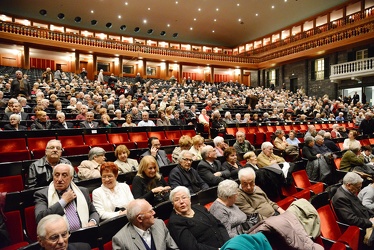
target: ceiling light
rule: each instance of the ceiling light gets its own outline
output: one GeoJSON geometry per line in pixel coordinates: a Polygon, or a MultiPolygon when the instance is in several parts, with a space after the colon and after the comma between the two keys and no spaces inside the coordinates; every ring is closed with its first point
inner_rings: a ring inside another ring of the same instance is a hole
{"type": "Polygon", "coordinates": [[[64,19],[65,15],[63,13],[59,13],[57,16],[60,20],[64,19]]]}
{"type": "Polygon", "coordinates": [[[178,33],[175,33],[171,36],[175,38],[178,36],[178,33]]]}
{"type": "Polygon", "coordinates": [[[198,19],[194,18],[194,22],[195,21],[198,19]]]}
{"type": "Polygon", "coordinates": [[[215,22],[218,20],[214,19],[214,23],[215,22]]]}
{"type": "Polygon", "coordinates": [[[140,31],[140,28],[139,27],[135,27],[134,29],[134,33],[135,31],[136,33],[140,31]]]}
{"type": "Polygon", "coordinates": [[[147,22],[146,18],[145,20],[144,18],[143,23],[146,24],[147,22]]]}
{"type": "Polygon", "coordinates": [[[76,23],[80,23],[81,21],[81,17],[78,16],[74,18],[74,20],[76,23]]]}
{"type": "Polygon", "coordinates": [[[96,20],[91,20],[91,25],[96,25],[98,21],[96,20]]]}
{"type": "Polygon", "coordinates": [[[122,25],[121,27],[120,25],[120,30],[124,31],[125,29],[126,31],[127,26],[126,25],[122,25]]]}
{"type": "Polygon", "coordinates": [[[272,8],[273,9],[276,7],[273,5],[272,8]]]}
{"type": "Polygon", "coordinates": [[[190,30],[193,30],[193,27],[190,27],[190,30]]]}
{"type": "Polygon", "coordinates": [[[125,2],[125,5],[128,5],[128,2],[125,2]]]}
{"type": "Polygon", "coordinates": [[[152,8],[148,8],[148,11],[152,10],[150,9],[152,8]]]}
{"type": "Polygon", "coordinates": [[[241,22],[241,19],[239,17],[238,21],[241,22]]]}
{"type": "Polygon", "coordinates": [[[121,19],[122,18],[121,15],[118,15],[118,18],[121,19]]]}
{"type": "Polygon", "coordinates": [[[219,11],[219,8],[216,8],[216,11],[219,11]]]}
{"type": "Polygon", "coordinates": [[[161,31],[160,34],[161,36],[165,36],[166,34],[166,32],[165,31],[161,31]]]}
{"type": "Polygon", "coordinates": [[[240,5],[238,2],[237,4],[238,8],[240,5]]]}
{"type": "Polygon", "coordinates": [[[167,24],[167,27],[170,27],[170,24],[167,24]]]}
{"type": "Polygon", "coordinates": [[[45,9],[41,9],[39,12],[42,16],[46,16],[47,15],[47,11],[45,9]]]}
{"type": "Polygon", "coordinates": [[[198,8],[198,11],[201,11],[201,8],[198,8]]]}
{"type": "Polygon", "coordinates": [[[258,13],[254,14],[257,16],[258,16],[258,13]]]}
{"type": "Polygon", "coordinates": [[[94,13],[94,10],[91,10],[91,13],[94,13]]]}
{"type": "Polygon", "coordinates": [[[213,33],[216,31],[212,30],[212,34],[213,33]]]}
{"type": "Polygon", "coordinates": [[[108,24],[107,22],[105,26],[108,28],[111,28],[112,27],[112,23],[108,22],[108,24]]]}
{"type": "Polygon", "coordinates": [[[149,29],[147,32],[148,34],[152,34],[153,33],[153,29],[149,29]]]}
{"type": "Polygon", "coordinates": [[[178,1],[174,2],[177,4],[178,4],[178,1]]]}

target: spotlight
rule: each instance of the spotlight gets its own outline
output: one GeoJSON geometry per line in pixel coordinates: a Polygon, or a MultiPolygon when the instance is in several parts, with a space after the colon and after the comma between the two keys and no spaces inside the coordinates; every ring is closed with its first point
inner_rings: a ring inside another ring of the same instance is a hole
{"type": "Polygon", "coordinates": [[[74,19],[76,23],[80,23],[81,21],[81,17],[78,16],[74,18],[74,19]]]}
{"type": "Polygon", "coordinates": [[[45,9],[41,9],[39,12],[42,16],[46,16],[47,15],[47,11],[45,9]]]}
{"type": "Polygon", "coordinates": [[[91,25],[96,25],[98,21],[96,20],[91,20],[91,25]]]}
{"type": "Polygon", "coordinates": [[[148,34],[152,34],[153,33],[153,29],[149,29],[147,32],[148,34]]]}
{"type": "Polygon", "coordinates": [[[112,23],[108,22],[106,25],[107,28],[111,28],[112,27],[112,23]]]}
{"type": "Polygon", "coordinates": [[[135,31],[136,33],[140,31],[140,28],[139,27],[135,27],[134,29],[134,33],[135,31]]]}
{"type": "Polygon", "coordinates": [[[126,30],[127,26],[126,25],[122,25],[120,28],[121,31],[122,29],[122,31],[126,30]]]}
{"type": "Polygon", "coordinates": [[[63,13],[59,13],[57,16],[58,18],[62,20],[63,18],[64,20],[65,16],[63,13]]]}
{"type": "Polygon", "coordinates": [[[171,36],[175,38],[178,36],[178,33],[175,33],[171,36]]]}
{"type": "Polygon", "coordinates": [[[166,34],[166,32],[165,31],[161,31],[160,34],[161,36],[165,36],[166,34]]]}

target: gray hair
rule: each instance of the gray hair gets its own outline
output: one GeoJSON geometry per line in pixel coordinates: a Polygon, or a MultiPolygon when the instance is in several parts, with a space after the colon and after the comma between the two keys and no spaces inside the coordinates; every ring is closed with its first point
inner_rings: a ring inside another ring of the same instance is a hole
{"type": "Polygon", "coordinates": [[[89,160],[93,160],[94,157],[100,155],[105,155],[106,151],[103,148],[99,147],[94,147],[91,149],[90,150],[88,154],[88,158],[89,160]]]}
{"type": "Polygon", "coordinates": [[[46,147],[47,149],[50,145],[51,144],[55,142],[59,143],[62,148],[62,144],[61,141],[56,139],[51,139],[53,140],[48,141],[46,147]]]}
{"type": "Polygon", "coordinates": [[[54,176],[55,172],[55,169],[59,166],[69,166],[69,173],[72,178],[74,175],[74,173],[75,171],[73,166],[69,164],[63,163],[59,163],[61,164],[57,164],[53,169],[52,175],[53,174],[54,176]]]}
{"type": "Polygon", "coordinates": [[[15,118],[19,123],[20,121],[20,116],[17,114],[14,114],[10,115],[9,119],[15,118]]]}
{"type": "Polygon", "coordinates": [[[319,135],[323,137],[326,132],[325,130],[321,130],[317,132],[317,135],[319,135]]]}
{"type": "Polygon", "coordinates": [[[136,218],[140,213],[142,209],[142,203],[143,203],[147,200],[143,199],[134,199],[127,205],[126,209],[127,215],[126,213],[127,218],[131,224],[132,223],[136,220],[136,218]]]}
{"type": "Polygon", "coordinates": [[[323,140],[324,138],[320,135],[316,135],[314,139],[317,141],[318,140],[323,140]]]}
{"type": "Polygon", "coordinates": [[[242,131],[237,131],[236,134],[236,136],[240,135],[244,135],[246,134],[242,131]]]}
{"type": "Polygon", "coordinates": [[[188,154],[192,155],[193,157],[194,155],[194,154],[188,150],[182,150],[178,157],[178,161],[181,162],[182,158],[183,158],[188,154]]]}
{"type": "Polygon", "coordinates": [[[352,172],[348,172],[344,177],[343,179],[343,183],[344,185],[349,184],[353,184],[362,183],[363,181],[363,179],[356,173],[352,172]]]}
{"type": "Polygon", "coordinates": [[[209,150],[212,150],[213,148],[212,146],[208,145],[204,147],[201,149],[201,155],[203,159],[206,159],[208,155],[209,150]]]}
{"type": "Polygon", "coordinates": [[[357,153],[360,148],[361,150],[361,147],[360,142],[356,141],[355,141],[349,145],[349,150],[353,151],[353,152],[357,153]]]}
{"type": "Polygon", "coordinates": [[[324,138],[331,139],[331,133],[329,132],[325,132],[324,134],[324,138]]]}
{"type": "Polygon", "coordinates": [[[263,142],[261,146],[261,150],[263,150],[267,148],[272,147],[273,148],[274,147],[272,143],[267,141],[265,142],[263,142]]]}
{"type": "Polygon", "coordinates": [[[190,192],[188,188],[184,186],[178,186],[176,187],[170,192],[169,199],[173,205],[173,203],[174,197],[176,193],[180,192],[184,192],[190,199],[191,195],[190,192]]]}
{"type": "Polygon", "coordinates": [[[247,168],[241,168],[243,169],[239,170],[238,175],[238,179],[241,181],[242,178],[247,176],[252,175],[254,178],[255,180],[256,176],[255,171],[251,168],[249,167],[245,167],[247,168]]]}
{"type": "Polygon", "coordinates": [[[276,135],[274,136],[277,136],[283,133],[283,130],[279,129],[277,130],[276,130],[274,134],[276,135]]]}
{"type": "Polygon", "coordinates": [[[65,114],[62,112],[58,111],[56,114],[56,116],[59,115],[63,115],[61,116],[65,117],[65,114]]]}
{"type": "Polygon", "coordinates": [[[221,199],[225,200],[230,197],[236,194],[237,192],[238,185],[235,181],[231,180],[223,180],[223,181],[219,183],[217,190],[217,197],[221,199]]]}
{"type": "Polygon", "coordinates": [[[315,140],[314,139],[312,136],[307,136],[304,140],[305,145],[307,145],[311,142],[315,140]]]}
{"type": "Polygon", "coordinates": [[[37,235],[40,237],[45,238],[46,234],[46,225],[49,224],[53,224],[58,221],[61,220],[62,220],[66,223],[67,231],[70,231],[68,222],[61,215],[57,214],[51,214],[46,216],[40,220],[37,226],[37,235]]]}
{"type": "Polygon", "coordinates": [[[215,146],[216,146],[220,143],[224,142],[224,138],[220,136],[216,136],[213,140],[215,146]]]}

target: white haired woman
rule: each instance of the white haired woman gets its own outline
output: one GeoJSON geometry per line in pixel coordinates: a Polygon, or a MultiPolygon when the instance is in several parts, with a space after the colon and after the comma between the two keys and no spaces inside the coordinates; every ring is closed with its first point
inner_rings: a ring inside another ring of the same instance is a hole
{"type": "Polygon", "coordinates": [[[200,249],[219,249],[229,238],[229,236],[224,225],[211,214],[202,206],[196,205],[191,206],[191,202],[189,189],[183,186],[178,186],[172,190],[169,198],[173,205],[174,209],[169,220],[168,226],[170,234],[181,250],[200,249]]]}
{"type": "Polygon", "coordinates": [[[246,222],[247,218],[246,214],[239,209],[235,204],[237,196],[238,190],[238,185],[235,181],[231,180],[225,180],[220,182],[218,186],[217,193],[218,198],[214,201],[209,211],[225,226],[230,238],[232,238],[240,234],[244,233],[242,224],[246,222]]]}
{"type": "Polygon", "coordinates": [[[9,124],[7,124],[4,126],[4,130],[11,130],[15,131],[22,130],[27,130],[27,127],[20,125],[20,116],[17,114],[11,114],[9,118],[9,124]]]}

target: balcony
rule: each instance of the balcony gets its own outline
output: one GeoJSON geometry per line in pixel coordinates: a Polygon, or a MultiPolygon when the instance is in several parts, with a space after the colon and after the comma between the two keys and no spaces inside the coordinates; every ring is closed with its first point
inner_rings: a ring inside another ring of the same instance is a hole
{"type": "Polygon", "coordinates": [[[370,58],[367,58],[359,60],[349,62],[333,65],[331,65],[331,71],[330,80],[333,81],[343,80],[354,79],[361,79],[362,77],[369,76],[373,76],[374,74],[374,57],[370,58]]]}

